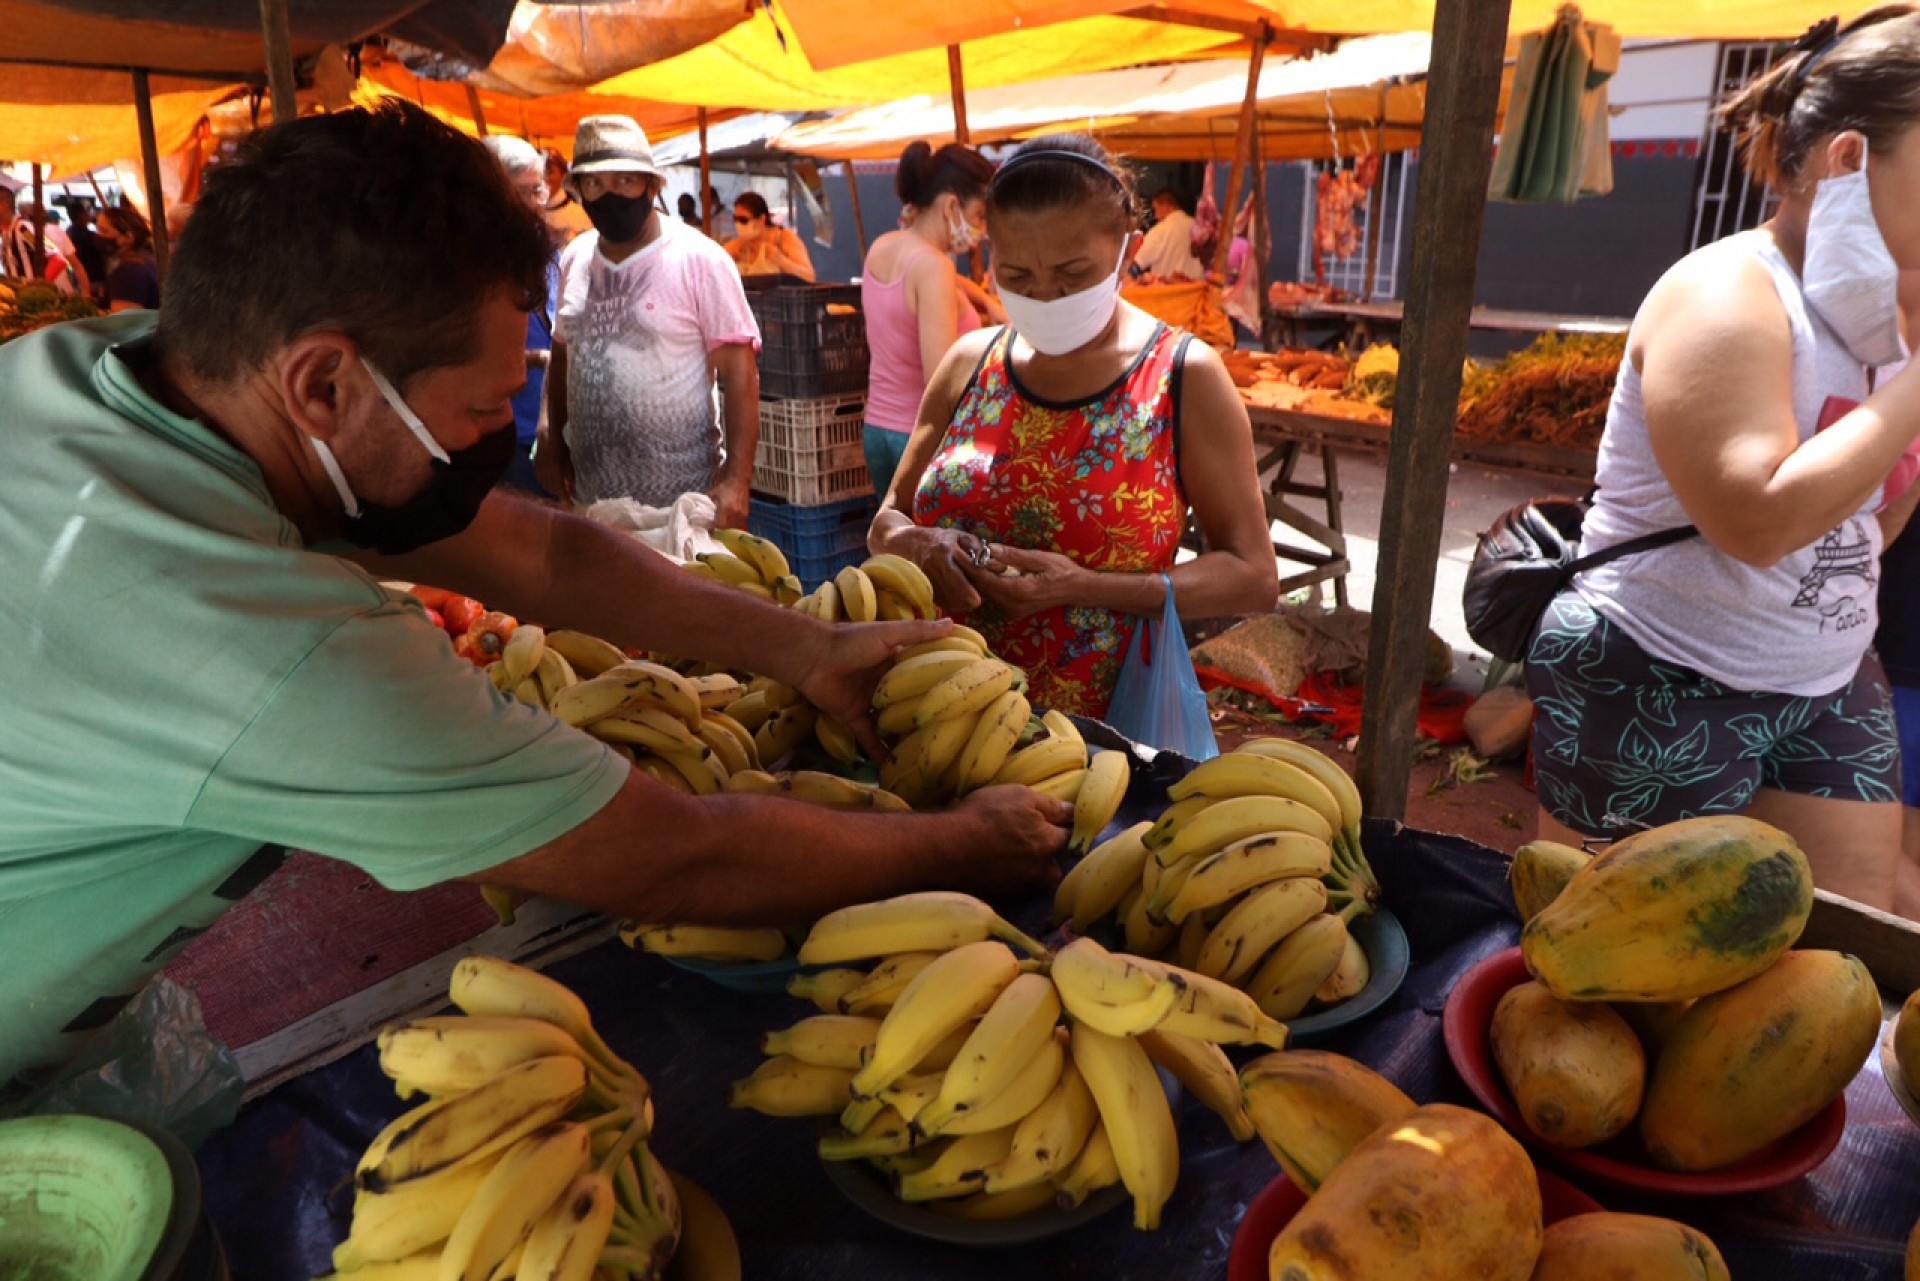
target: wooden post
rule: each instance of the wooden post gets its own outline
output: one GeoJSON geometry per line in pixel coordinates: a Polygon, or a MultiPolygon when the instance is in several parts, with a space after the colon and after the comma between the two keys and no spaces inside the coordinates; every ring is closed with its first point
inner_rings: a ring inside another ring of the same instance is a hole
{"type": "Polygon", "coordinates": [[[1266,345],[1270,308],[1267,271],[1271,250],[1271,238],[1267,201],[1267,182],[1268,170],[1256,120],[1252,155],[1253,205],[1249,229],[1249,269],[1255,272],[1256,294],[1256,340],[1263,349],[1266,345]]]}
{"type": "Polygon", "coordinates": [[[164,210],[164,193],[153,118],[149,77],[146,69],[135,69],[132,73],[144,178],[147,188],[147,204],[157,270],[164,278],[169,256],[164,210]]]}
{"type": "Polygon", "coordinates": [[[857,236],[861,247],[861,253],[863,264],[869,244],[862,214],[855,170],[855,162],[850,159],[843,164],[857,236]]]}
{"type": "Polygon", "coordinates": [[[1511,0],[1437,0],[1426,120],[1417,187],[1399,388],[1393,415],[1356,776],[1369,815],[1400,819],[1405,813],[1433,588],[1444,518],[1450,458],[1485,207],[1493,131],[1511,0]]]}
{"type": "Polygon", "coordinates": [[[44,189],[44,172],[42,164],[35,162],[32,167],[33,200],[39,216],[33,221],[34,233],[33,247],[31,253],[34,279],[44,279],[46,263],[45,225],[49,216],[44,189]]]}
{"type": "Polygon", "coordinates": [[[1225,216],[1228,221],[1228,234],[1219,237],[1209,274],[1223,279],[1231,244],[1231,218],[1238,205],[1253,134],[1259,83],[1267,44],[1271,36],[1271,28],[1263,22],[1253,43],[1250,55],[1247,88],[1240,114],[1236,137],[1237,141],[1229,181],[1225,216]]]}
{"type": "Polygon", "coordinates": [[[696,110],[699,141],[699,180],[701,188],[700,197],[703,226],[710,237],[714,235],[715,221],[718,212],[712,199],[712,188],[710,180],[710,155],[708,141],[708,123],[707,108],[701,107],[696,110]]]}
{"type": "Polygon", "coordinates": [[[468,82],[464,87],[471,117],[474,122],[477,134],[482,137],[488,136],[489,129],[483,105],[476,87],[468,82]]]}
{"type": "Polygon", "coordinates": [[[286,0],[260,0],[265,61],[274,123],[280,123],[294,119],[297,115],[296,91],[286,4],[286,0]]]}
{"type": "Polygon", "coordinates": [[[954,122],[954,139],[962,145],[970,145],[970,132],[967,120],[964,80],[961,51],[959,45],[948,45],[947,49],[950,80],[950,93],[954,122]]]}

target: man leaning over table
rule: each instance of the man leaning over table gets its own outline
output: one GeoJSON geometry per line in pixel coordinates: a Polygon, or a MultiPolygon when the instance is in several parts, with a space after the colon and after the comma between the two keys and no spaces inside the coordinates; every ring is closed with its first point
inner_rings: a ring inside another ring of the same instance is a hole
{"type": "Polygon", "coordinates": [[[877,674],[899,646],[940,634],[941,622],[834,628],[685,574],[625,536],[491,487],[513,453],[511,398],[524,382],[526,313],[541,302],[548,241],[540,220],[482,147],[403,102],[276,125],[216,172],[174,255],[163,308],[55,326],[0,349],[0,402],[8,405],[9,464],[0,474],[0,643],[12,664],[0,701],[0,1021],[0,1096],[55,1067],[288,848],[346,859],[396,890],[467,878],[647,919],[777,923],[913,888],[1034,888],[1050,879],[1068,808],[1020,788],[989,789],[943,815],[847,814],[757,795],[684,796],[655,783],[614,750],[495,690],[385,578],[440,583],[541,623],[774,675],[851,724],[878,750],[863,711],[877,674]]]}

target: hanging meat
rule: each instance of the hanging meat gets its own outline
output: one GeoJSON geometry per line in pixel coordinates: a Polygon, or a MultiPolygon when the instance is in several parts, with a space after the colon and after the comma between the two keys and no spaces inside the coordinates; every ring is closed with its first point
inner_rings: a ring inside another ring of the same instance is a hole
{"type": "Polygon", "coordinates": [[[1363,248],[1362,231],[1358,214],[1379,174],[1380,165],[1377,155],[1369,154],[1358,159],[1352,168],[1323,171],[1317,180],[1314,237],[1316,280],[1324,281],[1327,260],[1351,257],[1363,248]]]}

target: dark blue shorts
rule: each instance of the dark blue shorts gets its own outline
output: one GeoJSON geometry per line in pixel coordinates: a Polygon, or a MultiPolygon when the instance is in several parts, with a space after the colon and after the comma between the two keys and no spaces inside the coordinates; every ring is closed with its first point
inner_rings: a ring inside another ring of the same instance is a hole
{"type": "Polygon", "coordinates": [[[1893,803],[1901,800],[1901,755],[1889,683],[1877,656],[1869,650],[1847,687],[1817,698],[1736,690],[1693,670],[1655,659],[1572,591],[1556,598],[1535,633],[1526,666],[1526,683],[1535,707],[1532,746],[1539,801],[1556,820],[1588,836],[1611,836],[1692,816],[1742,812],[1762,787],[1811,796],[1893,803]]]}

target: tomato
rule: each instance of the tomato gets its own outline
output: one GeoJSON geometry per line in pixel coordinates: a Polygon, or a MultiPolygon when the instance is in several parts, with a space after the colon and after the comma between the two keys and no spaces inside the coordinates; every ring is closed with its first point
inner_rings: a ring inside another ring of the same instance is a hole
{"type": "Polygon", "coordinates": [[[408,590],[428,608],[430,613],[438,609],[453,593],[446,590],[421,584],[416,584],[408,590]]]}
{"type": "Polygon", "coordinates": [[[445,620],[438,610],[430,606],[425,609],[426,617],[435,627],[444,631],[446,627],[445,620]]]}
{"type": "Polygon", "coordinates": [[[465,634],[486,611],[485,606],[474,598],[450,593],[438,607],[445,621],[447,629],[456,636],[465,634]]]}
{"type": "Polygon", "coordinates": [[[518,626],[517,621],[512,616],[496,611],[486,611],[475,620],[466,634],[477,653],[492,657],[499,655],[518,626]]]}

